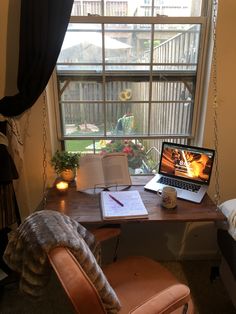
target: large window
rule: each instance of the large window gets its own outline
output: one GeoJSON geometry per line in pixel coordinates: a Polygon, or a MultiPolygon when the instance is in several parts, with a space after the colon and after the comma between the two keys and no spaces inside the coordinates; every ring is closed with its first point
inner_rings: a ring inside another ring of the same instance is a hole
{"type": "Polygon", "coordinates": [[[149,0],[135,1],[131,0],[115,1],[102,0],[92,1],[75,0],[73,6],[71,19],[57,64],[57,71],[60,112],[61,132],[60,137],[66,150],[73,151],[102,153],[108,151],[122,150],[127,152],[130,158],[142,159],[136,168],[130,164],[131,172],[136,173],[154,172],[158,166],[160,146],[163,140],[186,143],[194,139],[201,109],[202,86],[205,61],[208,25],[210,18],[210,1],[180,0],[149,0]]]}

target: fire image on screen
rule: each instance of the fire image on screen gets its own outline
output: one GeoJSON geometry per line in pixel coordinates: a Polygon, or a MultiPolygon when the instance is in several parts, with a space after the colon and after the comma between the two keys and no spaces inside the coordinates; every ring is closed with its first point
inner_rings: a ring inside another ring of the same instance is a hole
{"type": "Polygon", "coordinates": [[[177,148],[164,147],[160,168],[160,172],[164,174],[186,178],[193,180],[196,180],[200,182],[208,182],[212,166],[213,160],[212,156],[207,154],[195,152],[177,148]]]}

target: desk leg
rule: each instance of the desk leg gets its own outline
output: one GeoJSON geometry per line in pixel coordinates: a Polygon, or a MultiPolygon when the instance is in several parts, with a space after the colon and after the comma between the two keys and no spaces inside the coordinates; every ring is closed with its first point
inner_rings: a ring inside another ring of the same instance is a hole
{"type": "Polygon", "coordinates": [[[118,235],[116,242],[114,255],[113,258],[113,262],[117,261],[118,255],[118,250],[120,242],[120,235],[118,235]]]}
{"type": "Polygon", "coordinates": [[[102,227],[90,230],[94,235],[97,241],[101,243],[110,239],[117,237],[115,247],[114,255],[113,257],[113,261],[116,261],[118,256],[118,251],[120,240],[121,229],[120,225],[104,225],[102,227]]]}

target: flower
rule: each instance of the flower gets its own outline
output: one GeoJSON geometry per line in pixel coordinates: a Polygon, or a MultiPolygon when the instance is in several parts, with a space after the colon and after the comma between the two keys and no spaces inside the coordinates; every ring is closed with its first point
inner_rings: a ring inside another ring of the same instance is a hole
{"type": "Polygon", "coordinates": [[[142,166],[142,161],[146,158],[145,149],[143,145],[140,142],[132,140],[113,140],[108,143],[107,143],[105,147],[102,147],[102,154],[106,153],[121,152],[127,154],[128,162],[129,167],[134,169],[139,168],[142,166]]]}

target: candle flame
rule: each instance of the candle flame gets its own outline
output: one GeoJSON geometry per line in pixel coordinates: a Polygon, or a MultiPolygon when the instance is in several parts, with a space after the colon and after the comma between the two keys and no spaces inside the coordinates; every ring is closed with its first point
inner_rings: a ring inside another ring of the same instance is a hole
{"type": "Polygon", "coordinates": [[[63,191],[67,189],[68,189],[68,183],[63,181],[60,182],[56,184],[56,188],[61,191],[63,190],[63,191]]]}

